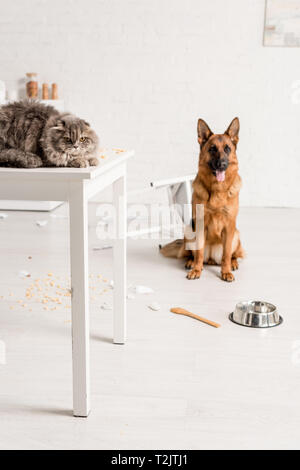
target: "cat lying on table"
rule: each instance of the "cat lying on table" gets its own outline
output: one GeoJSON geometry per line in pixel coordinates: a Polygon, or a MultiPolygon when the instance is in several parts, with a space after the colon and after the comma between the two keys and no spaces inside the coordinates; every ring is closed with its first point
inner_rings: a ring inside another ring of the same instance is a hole
{"type": "Polygon", "coordinates": [[[98,147],[98,137],[87,122],[69,113],[61,113],[54,108],[35,101],[26,100],[0,106],[0,166],[29,168],[46,167],[76,167],[80,168],[98,165],[97,153],[98,147]]]}

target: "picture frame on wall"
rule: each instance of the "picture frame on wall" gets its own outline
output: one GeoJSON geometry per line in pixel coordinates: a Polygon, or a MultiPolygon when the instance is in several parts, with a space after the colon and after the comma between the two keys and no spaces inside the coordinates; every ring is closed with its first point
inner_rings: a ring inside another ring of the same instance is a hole
{"type": "Polygon", "coordinates": [[[285,47],[300,47],[300,0],[266,0],[264,35],[264,46],[274,47],[278,46],[285,47]]]}

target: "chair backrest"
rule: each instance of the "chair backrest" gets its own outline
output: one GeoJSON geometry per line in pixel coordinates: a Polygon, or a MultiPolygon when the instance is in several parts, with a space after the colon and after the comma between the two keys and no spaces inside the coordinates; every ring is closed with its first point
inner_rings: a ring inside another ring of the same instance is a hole
{"type": "Polygon", "coordinates": [[[192,214],[192,183],[196,175],[187,175],[187,176],[153,182],[150,184],[154,188],[166,188],[170,207],[174,207],[177,213],[181,220],[185,225],[191,222],[192,214]]]}

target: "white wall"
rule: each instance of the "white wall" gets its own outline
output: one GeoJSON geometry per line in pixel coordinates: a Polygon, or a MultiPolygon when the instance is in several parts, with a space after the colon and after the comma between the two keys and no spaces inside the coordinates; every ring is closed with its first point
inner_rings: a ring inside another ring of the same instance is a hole
{"type": "Polygon", "coordinates": [[[300,126],[300,105],[292,102],[293,85],[300,77],[300,50],[296,48],[266,48],[262,47],[265,0],[12,0],[0,0],[0,77],[13,89],[27,71],[37,71],[42,81],[57,81],[70,110],[90,120],[99,132],[104,144],[136,149],[136,159],[130,163],[129,176],[130,188],[142,187],[151,180],[189,173],[196,170],[198,155],[196,124],[198,116],[206,119],[214,131],[222,132],[234,116],[239,115],[241,122],[241,130],[239,150],[240,168],[244,183],[241,202],[245,205],[300,206],[300,153],[298,147],[298,137],[300,126]]]}

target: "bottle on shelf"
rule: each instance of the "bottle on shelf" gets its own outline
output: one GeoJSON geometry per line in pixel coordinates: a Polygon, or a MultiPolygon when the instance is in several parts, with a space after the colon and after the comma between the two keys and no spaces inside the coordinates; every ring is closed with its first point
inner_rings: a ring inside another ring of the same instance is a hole
{"type": "Polygon", "coordinates": [[[38,97],[38,90],[37,73],[26,73],[27,81],[26,85],[26,89],[27,97],[33,99],[39,98],[38,97]]]}
{"type": "Polygon", "coordinates": [[[53,100],[57,100],[58,98],[58,85],[55,83],[53,83],[52,86],[52,98],[53,100]]]}
{"type": "Polygon", "coordinates": [[[49,98],[49,90],[48,85],[47,83],[43,83],[42,86],[42,99],[44,100],[48,100],[49,98]]]}

